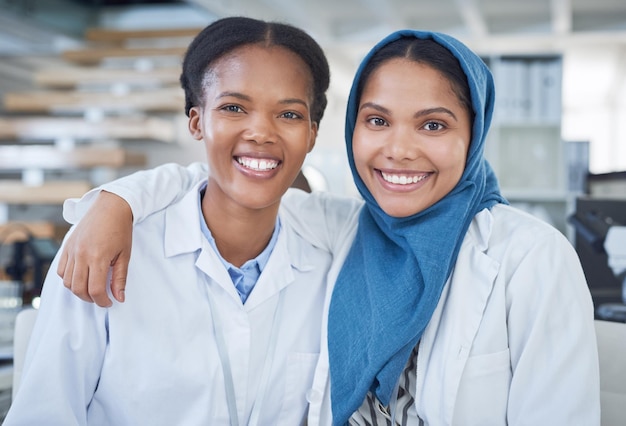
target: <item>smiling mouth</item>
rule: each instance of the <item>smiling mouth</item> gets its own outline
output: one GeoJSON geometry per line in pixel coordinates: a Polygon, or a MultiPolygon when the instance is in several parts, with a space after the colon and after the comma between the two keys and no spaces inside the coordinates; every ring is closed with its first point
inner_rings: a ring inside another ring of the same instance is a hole
{"type": "Polygon", "coordinates": [[[387,182],[398,185],[407,185],[414,184],[428,177],[429,173],[417,175],[397,174],[388,173],[380,171],[382,178],[387,182]]]}
{"type": "Polygon", "coordinates": [[[279,165],[279,161],[271,159],[263,158],[240,157],[236,157],[236,161],[245,168],[256,171],[267,171],[275,169],[279,165]]]}

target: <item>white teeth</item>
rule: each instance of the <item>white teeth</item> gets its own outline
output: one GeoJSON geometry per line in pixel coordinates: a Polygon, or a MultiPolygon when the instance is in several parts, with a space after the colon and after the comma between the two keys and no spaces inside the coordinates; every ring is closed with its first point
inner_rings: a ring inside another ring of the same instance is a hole
{"type": "Polygon", "coordinates": [[[278,161],[266,159],[256,159],[237,157],[237,162],[247,168],[257,171],[265,171],[273,169],[278,166],[278,161]]]}
{"type": "Polygon", "coordinates": [[[404,175],[390,174],[383,172],[381,172],[383,179],[388,182],[395,184],[404,185],[416,183],[422,180],[427,176],[426,174],[418,176],[410,176],[404,175]]]}

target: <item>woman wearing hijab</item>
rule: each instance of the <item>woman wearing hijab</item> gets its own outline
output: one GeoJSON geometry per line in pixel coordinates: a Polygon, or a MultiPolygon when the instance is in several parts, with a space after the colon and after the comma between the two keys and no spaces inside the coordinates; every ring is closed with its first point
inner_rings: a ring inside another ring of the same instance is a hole
{"type": "Polygon", "coordinates": [[[455,39],[442,34],[404,30],[388,36],[370,51],[357,72],[348,103],[346,126],[347,152],[355,183],[365,201],[354,242],[337,279],[330,304],[328,332],[333,424],[386,424],[382,419],[392,417],[400,424],[424,424],[501,425],[507,424],[586,425],[599,424],[599,389],[592,303],[578,257],[567,240],[557,230],[507,205],[484,158],[484,145],[493,112],[494,88],[491,74],[480,58],[455,39]]]}
{"type": "MultiPolygon", "coordinates": [[[[563,235],[545,223],[508,205],[500,194],[495,176],[484,158],[484,145],[494,108],[494,88],[491,73],[478,56],[454,38],[440,33],[405,30],[388,35],[369,52],[357,72],[347,105],[346,140],[350,166],[364,205],[358,215],[341,219],[341,201],[325,193],[293,193],[283,199],[283,206],[303,236],[314,244],[334,251],[336,266],[329,271],[328,280],[336,283],[327,304],[328,315],[322,325],[322,351],[310,392],[308,424],[395,425],[598,425],[600,417],[598,364],[591,297],[576,252],[563,235]],[[329,229],[347,229],[349,236],[338,240],[329,229]]],[[[194,172],[168,165],[129,186],[132,176],[105,187],[110,192],[135,186],[137,197],[131,207],[136,217],[163,207],[140,192],[159,193],[164,199],[163,177],[182,186],[195,179],[194,172]]],[[[112,260],[123,244],[112,244],[96,253],[105,261],[112,260]]],[[[74,292],[87,298],[87,283],[68,283],[74,292]]],[[[109,236],[118,219],[100,216],[109,236]]],[[[79,257],[70,251],[70,266],[79,257]]],[[[182,188],[169,188],[173,198],[182,188]]]]}

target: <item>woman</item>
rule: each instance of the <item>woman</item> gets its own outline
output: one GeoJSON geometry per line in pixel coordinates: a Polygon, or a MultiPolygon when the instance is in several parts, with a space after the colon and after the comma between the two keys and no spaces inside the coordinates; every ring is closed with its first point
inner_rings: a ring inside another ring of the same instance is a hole
{"type": "MultiPolygon", "coordinates": [[[[454,38],[438,33],[405,30],[391,34],[372,49],[357,72],[349,99],[346,122],[346,141],[351,170],[364,202],[363,209],[343,226],[353,230],[347,241],[335,238],[327,225],[340,208],[306,195],[290,212],[299,232],[317,246],[328,248],[344,264],[340,271],[330,270],[329,281],[336,282],[322,329],[322,352],[310,394],[309,424],[328,424],[332,424],[532,425],[599,425],[599,383],[592,303],[576,253],[564,236],[550,226],[507,205],[484,158],[484,143],[493,113],[494,89],[491,74],[478,56],[454,38]],[[319,204],[325,206],[326,218],[297,220],[319,204]]],[[[98,252],[108,261],[123,248],[118,244],[98,252]]],[[[161,172],[178,184],[180,170],[168,165],[161,172]]],[[[68,282],[68,286],[86,298],[87,282],[68,282]]],[[[152,210],[134,203],[135,214],[152,210]]]]}
{"type": "Polygon", "coordinates": [[[505,204],[483,158],[484,142],[493,111],[494,92],[491,76],[482,61],[458,41],[444,35],[408,31],[392,34],[372,50],[358,71],[349,102],[346,132],[350,162],[356,184],[366,202],[359,221],[359,230],[334,289],[329,314],[329,352],[334,424],[344,424],[355,409],[366,418],[380,402],[384,406],[397,397],[395,415],[431,424],[599,424],[599,393],[592,304],[576,253],[562,235],[545,224],[505,204]]]}
{"type": "Polygon", "coordinates": [[[330,71],[321,47],[306,33],[291,26],[245,18],[226,18],[210,24],[193,40],[185,56],[181,81],[186,97],[185,110],[191,135],[205,146],[211,171],[186,191],[181,201],[143,220],[133,230],[133,255],[128,267],[128,302],[105,309],[81,301],[64,290],[57,275],[49,273],[44,286],[40,309],[25,362],[21,383],[4,425],[288,425],[301,424],[309,407],[306,399],[320,350],[320,323],[327,294],[326,276],[332,263],[332,254],[309,243],[297,234],[287,217],[279,213],[282,196],[296,177],[308,152],[312,149],[325,106],[330,71]]]}

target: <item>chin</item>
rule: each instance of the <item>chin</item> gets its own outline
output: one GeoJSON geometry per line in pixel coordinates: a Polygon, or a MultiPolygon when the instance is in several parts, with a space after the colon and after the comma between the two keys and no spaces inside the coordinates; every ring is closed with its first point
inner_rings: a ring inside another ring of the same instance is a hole
{"type": "Polygon", "coordinates": [[[391,217],[400,218],[411,216],[417,213],[419,210],[412,209],[408,209],[406,205],[402,206],[394,205],[387,205],[379,204],[384,212],[391,217]]]}

